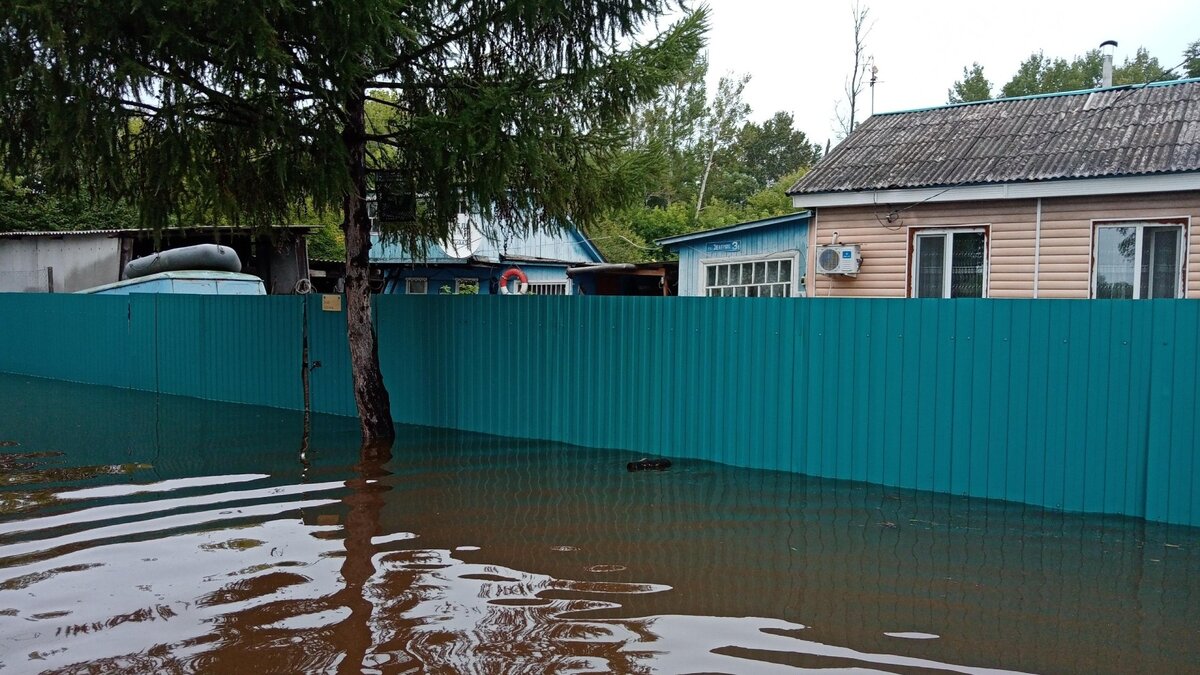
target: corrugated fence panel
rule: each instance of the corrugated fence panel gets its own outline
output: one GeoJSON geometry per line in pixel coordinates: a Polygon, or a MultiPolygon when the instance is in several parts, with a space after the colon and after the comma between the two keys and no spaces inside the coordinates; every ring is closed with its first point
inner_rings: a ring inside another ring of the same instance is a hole
{"type": "MultiPolygon", "coordinates": [[[[1188,301],[1120,301],[829,299],[378,296],[374,299],[382,367],[398,422],[714,461],[893,486],[1023,502],[1058,509],[1122,514],[1200,526],[1200,304],[1188,301]]],[[[308,327],[314,411],[346,415],[355,414],[343,309],[324,309],[320,297],[100,296],[0,294],[0,371],[203,398],[297,409],[302,406],[301,343],[308,327]]]]}

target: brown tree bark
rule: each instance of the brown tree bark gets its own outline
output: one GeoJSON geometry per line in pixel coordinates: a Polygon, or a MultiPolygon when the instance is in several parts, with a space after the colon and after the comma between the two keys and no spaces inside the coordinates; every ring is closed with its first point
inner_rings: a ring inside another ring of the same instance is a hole
{"type": "Polygon", "coordinates": [[[369,279],[370,222],[366,208],[365,129],[365,87],[358,90],[347,103],[348,120],[342,136],[348,152],[348,167],[352,186],[344,201],[344,228],[347,263],[345,283],[347,328],[354,392],[363,441],[370,442],[394,439],[395,432],[390,410],[390,399],[380,371],[377,336],[372,319],[369,279]]]}

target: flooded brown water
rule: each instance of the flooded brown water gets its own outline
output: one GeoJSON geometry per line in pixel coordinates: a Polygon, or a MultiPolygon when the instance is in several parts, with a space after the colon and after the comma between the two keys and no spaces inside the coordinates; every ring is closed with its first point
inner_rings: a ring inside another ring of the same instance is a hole
{"type": "Polygon", "coordinates": [[[624,465],[642,455],[405,427],[390,450],[360,453],[354,420],[319,417],[303,454],[299,414],[0,375],[0,672],[686,673],[693,672],[1091,673],[1200,672],[1200,530],[1149,525],[1131,519],[1055,514],[1031,508],[679,460],[670,471],[629,474],[624,465]]]}

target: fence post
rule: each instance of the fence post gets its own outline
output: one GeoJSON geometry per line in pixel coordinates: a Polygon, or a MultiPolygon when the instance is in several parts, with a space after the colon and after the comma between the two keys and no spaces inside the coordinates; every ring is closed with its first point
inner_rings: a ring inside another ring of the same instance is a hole
{"type": "Polygon", "coordinates": [[[55,293],[54,286],[53,267],[49,266],[47,269],[47,287],[49,293],[55,293]]]}

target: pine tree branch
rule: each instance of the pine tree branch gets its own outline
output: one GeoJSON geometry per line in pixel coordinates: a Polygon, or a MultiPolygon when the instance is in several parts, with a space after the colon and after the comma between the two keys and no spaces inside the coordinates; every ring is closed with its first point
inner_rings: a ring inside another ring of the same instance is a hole
{"type": "Polygon", "coordinates": [[[387,65],[375,71],[376,76],[396,71],[400,66],[411,64],[432,53],[487,27],[505,15],[507,9],[502,5],[501,9],[481,19],[478,23],[470,23],[466,24],[456,31],[445,34],[411,53],[404,55],[387,65]]]}

